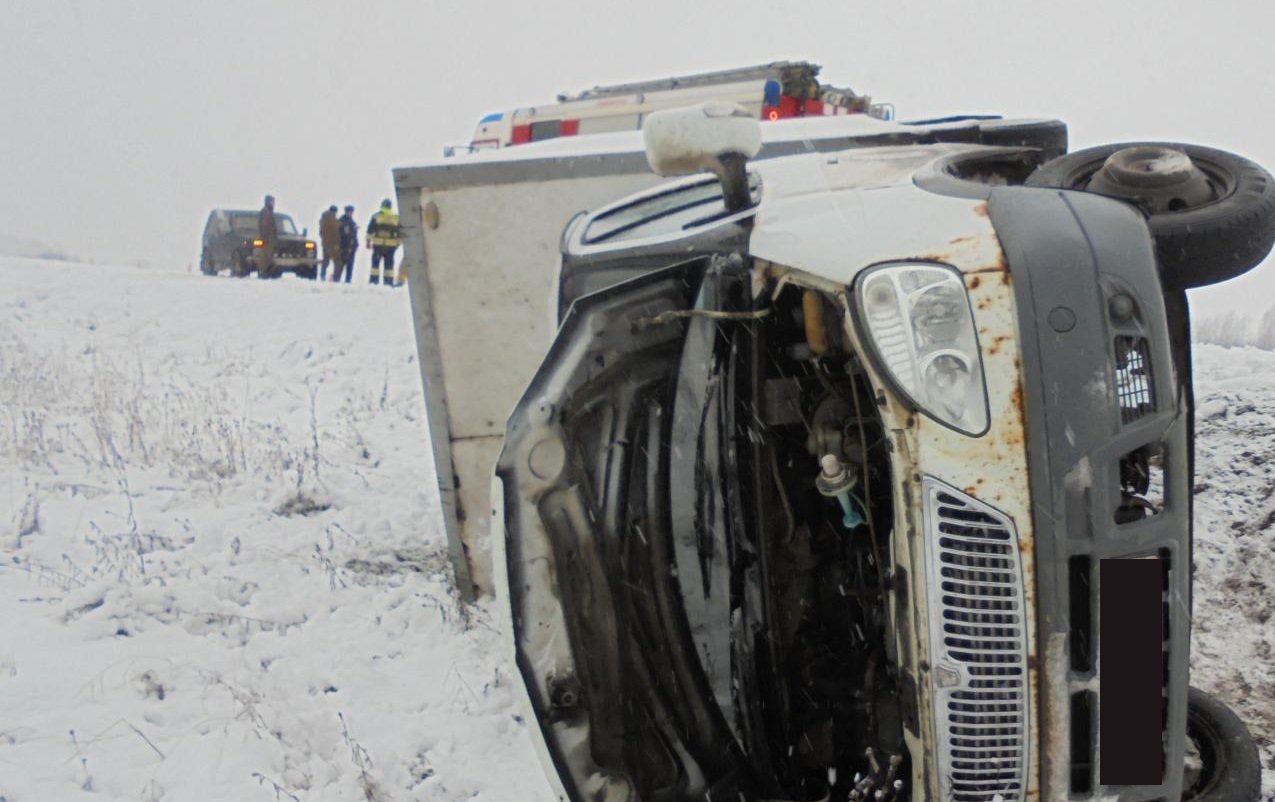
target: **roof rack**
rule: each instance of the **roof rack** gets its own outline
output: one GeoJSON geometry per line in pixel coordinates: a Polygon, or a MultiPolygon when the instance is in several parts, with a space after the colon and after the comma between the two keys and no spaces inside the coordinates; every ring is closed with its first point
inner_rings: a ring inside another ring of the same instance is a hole
{"type": "Polygon", "coordinates": [[[708,86],[739,81],[777,78],[786,84],[794,81],[801,85],[814,81],[820,70],[820,66],[806,62],[777,61],[753,66],[688,75],[655,80],[595,87],[575,94],[559,93],[556,98],[560,102],[564,102],[678,88],[708,86]]]}

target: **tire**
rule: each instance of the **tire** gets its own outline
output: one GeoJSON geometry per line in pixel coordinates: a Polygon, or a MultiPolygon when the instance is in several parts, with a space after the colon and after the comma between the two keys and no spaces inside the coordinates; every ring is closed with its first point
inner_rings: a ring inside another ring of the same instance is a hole
{"type": "Polygon", "coordinates": [[[1204,765],[1195,777],[1184,776],[1182,802],[1256,802],[1260,795],[1261,767],[1257,746],[1245,725],[1229,707],[1201,690],[1191,686],[1188,697],[1187,732],[1188,749],[1195,744],[1204,765]]]}
{"type": "Polygon", "coordinates": [[[1042,160],[1051,159],[1066,153],[1068,145],[1068,129],[1065,123],[1055,120],[1047,120],[1010,124],[1002,124],[990,121],[984,125],[980,125],[980,140],[982,144],[995,147],[1028,148],[1038,149],[1043,155],[1042,160]]]}
{"type": "Polygon", "coordinates": [[[215,265],[212,260],[211,255],[207,249],[203,249],[201,253],[200,265],[200,269],[203,274],[213,276],[217,275],[217,270],[215,265]]]}
{"type": "Polygon", "coordinates": [[[1232,153],[1199,146],[1168,143],[1124,143],[1085,149],[1056,158],[1039,167],[1026,181],[1026,186],[1095,191],[1133,203],[1144,211],[1156,248],[1164,289],[1174,291],[1217,283],[1237,276],[1260,264],[1275,243],[1275,178],[1259,165],[1232,153]],[[1205,176],[1212,198],[1191,205],[1174,198],[1167,209],[1151,210],[1145,193],[1160,191],[1127,186],[1113,192],[1111,181],[1098,181],[1105,184],[1103,191],[1093,190],[1090,185],[1112,154],[1134,148],[1167,149],[1184,152],[1205,176]]]}
{"type": "Polygon", "coordinates": [[[236,251],[232,256],[232,260],[231,275],[237,278],[246,278],[252,271],[251,265],[246,258],[241,252],[236,251]]]}

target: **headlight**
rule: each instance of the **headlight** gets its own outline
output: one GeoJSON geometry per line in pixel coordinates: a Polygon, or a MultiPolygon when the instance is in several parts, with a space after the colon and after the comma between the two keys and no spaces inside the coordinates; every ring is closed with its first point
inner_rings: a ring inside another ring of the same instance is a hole
{"type": "Polygon", "coordinates": [[[254,247],[264,247],[264,240],[260,239],[254,239],[252,243],[254,247]]]}
{"type": "Polygon", "coordinates": [[[862,333],[875,351],[879,366],[915,407],[939,421],[966,434],[977,436],[987,431],[989,415],[980,353],[969,301],[961,275],[953,269],[935,264],[894,264],[870,269],[860,277],[856,295],[862,333]]]}
{"type": "Polygon", "coordinates": [[[303,247],[307,250],[313,250],[316,246],[314,242],[310,241],[306,241],[303,247]]]}

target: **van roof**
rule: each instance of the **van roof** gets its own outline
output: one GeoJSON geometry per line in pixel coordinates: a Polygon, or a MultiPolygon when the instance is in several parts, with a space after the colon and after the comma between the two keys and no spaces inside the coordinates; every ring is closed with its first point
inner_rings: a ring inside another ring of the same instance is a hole
{"type": "Polygon", "coordinates": [[[573,94],[560,92],[557,98],[559,102],[582,100],[653,91],[663,91],[672,89],[719,85],[726,83],[767,78],[800,76],[812,81],[818,74],[821,66],[803,62],[777,61],[757,65],[658,79],[595,87],[573,94]]]}
{"type": "MultiPolygon", "coordinates": [[[[942,131],[957,142],[962,131],[971,133],[970,142],[978,143],[978,132],[1016,126],[1054,122],[1042,119],[1006,119],[984,115],[959,116],[918,123],[885,121],[863,114],[799,117],[769,121],[761,125],[763,145],[810,142],[820,140],[868,140],[875,144],[911,144],[931,133],[942,131]]],[[[634,130],[581,136],[562,137],[505,148],[484,149],[431,160],[417,166],[424,167],[509,163],[548,159],[644,153],[642,130],[634,130]]],[[[809,146],[807,150],[826,150],[830,148],[809,146]]]]}

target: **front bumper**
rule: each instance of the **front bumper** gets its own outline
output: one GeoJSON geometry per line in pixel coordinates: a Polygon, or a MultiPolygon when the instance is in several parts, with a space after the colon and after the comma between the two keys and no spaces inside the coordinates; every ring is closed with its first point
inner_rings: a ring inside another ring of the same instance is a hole
{"type": "Polygon", "coordinates": [[[1188,683],[1191,542],[1189,377],[1182,351],[1185,306],[1170,318],[1161,291],[1151,242],[1143,219],[1127,205],[1094,195],[1053,190],[1005,188],[992,191],[988,208],[1010,268],[1019,314],[1036,573],[1036,639],[1039,668],[1038,756],[1042,799],[1172,800],[1180,797],[1188,683]],[[1138,591],[1123,583],[1103,593],[1101,577],[1152,575],[1152,586],[1138,591]],[[1128,493],[1131,465],[1155,474],[1132,505],[1128,493]],[[1145,642],[1138,648],[1127,642],[1129,633],[1145,642]]]}
{"type": "MultiPolygon", "coordinates": [[[[317,253],[311,251],[309,255],[281,254],[276,254],[273,260],[272,269],[276,271],[308,271],[317,270],[319,261],[317,253]]],[[[253,257],[253,265],[259,267],[262,261],[261,254],[258,250],[253,257]]]]}

